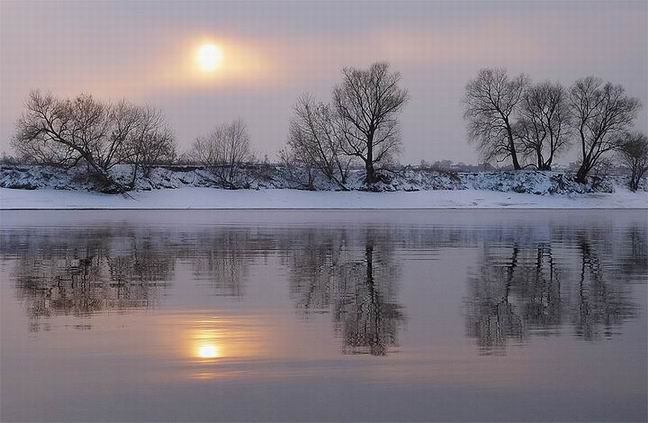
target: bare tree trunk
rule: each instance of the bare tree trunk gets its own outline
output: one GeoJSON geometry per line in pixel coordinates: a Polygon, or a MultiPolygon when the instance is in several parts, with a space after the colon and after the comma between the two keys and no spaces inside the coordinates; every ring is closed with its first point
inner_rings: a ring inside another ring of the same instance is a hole
{"type": "Polygon", "coordinates": [[[552,151],[549,158],[543,165],[543,170],[545,170],[550,171],[552,166],[553,158],[553,151],[552,151]]]}
{"type": "Polygon", "coordinates": [[[513,134],[509,124],[508,126],[508,120],[507,122],[507,133],[509,141],[510,151],[512,159],[514,169],[516,170],[520,170],[521,168],[517,157],[517,153],[515,147],[513,134]]]}
{"type": "Polygon", "coordinates": [[[365,182],[369,184],[373,184],[376,180],[374,164],[373,157],[373,144],[372,140],[368,143],[367,154],[367,158],[365,161],[365,167],[366,171],[365,182]]]}
{"type": "Polygon", "coordinates": [[[631,170],[632,170],[630,182],[630,189],[633,191],[637,191],[641,177],[637,174],[639,174],[638,170],[634,165],[631,170]]]}
{"type": "Polygon", "coordinates": [[[576,182],[584,184],[585,182],[586,184],[586,179],[590,169],[589,166],[589,161],[584,161],[579,168],[576,175],[576,182]]]}
{"type": "Polygon", "coordinates": [[[138,166],[137,161],[132,165],[133,167],[133,171],[131,180],[130,185],[130,189],[134,189],[137,177],[138,166]]]}

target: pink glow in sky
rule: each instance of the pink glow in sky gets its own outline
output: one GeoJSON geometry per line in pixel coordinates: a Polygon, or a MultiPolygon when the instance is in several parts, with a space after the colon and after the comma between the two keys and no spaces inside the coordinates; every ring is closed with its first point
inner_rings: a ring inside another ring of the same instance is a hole
{"type": "MultiPolygon", "coordinates": [[[[403,162],[448,159],[476,162],[473,146],[467,145],[460,101],[465,83],[483,66],[505,66],[512,72],[526,72],[535,80],[553,79],[568,84],[579,77],[591,74],[624,85],[629,93],[648,104],[648,7],[646,2],[532,2],[333,2],[99,1],[1,1],[0,102],[0,151],[8,152],[14,124],[30,89],[38,88],[66,96],[85,91],[107,99],[127,98],[137,103],[149,103],[162,108],[174,128],[181,149],[219,123],[241,116],[250,126],[253,145],[259,156],[272,156],[285,142],[291,107],[300,94],[308,91],[327,100],[343,66],[368,66],[371,62],[386,60],[403,75],[403,83],[413,97],[402,117],[403,162]],[[218,44],[224,52],[222,67],[209,77],[199,74],[192,65],[193,52],[205,39],[218,44]]],[[[645,132],[648,122],[644,107],[636,126],[645,132]]]]}

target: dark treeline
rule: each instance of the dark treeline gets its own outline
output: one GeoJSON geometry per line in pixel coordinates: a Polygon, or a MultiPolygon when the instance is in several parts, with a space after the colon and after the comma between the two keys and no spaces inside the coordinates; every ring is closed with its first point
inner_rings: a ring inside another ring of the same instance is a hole
{"type": "Polygon", "coordinates": [[[233,298],[245,297],[252,266],[273,264],[285,269],[287,290],[297,312],[305,317],[329,315],[344,353],[384,355],[397,346],[400,331],[406,323],[407,311],[398,297],[404,267],[408,265],[402,251],[462,249],[478,249],[479,257],[470,267],[464,303],[466,334],[475,338],[483,354],[500,352],[510,342],[523,342],[531,336],[551,336],[563,332],[589,340],[614,336],[628,319],[637,318],[637,305],[631,299],[632,283],[644,278],[648,269],[646,225],[630,225],[619,231],[611,231],[609,225],[553,225],[549,228],[523,225],[464,228],[454,227],[379,227],[375,226],[324,228],[301,227],[284,230],[265,228],[213,228],[205,231],[145,229],[123,225],[35,232],[28,230],[9,230],[2,232],[0,259],[7,264],[18,296],[31,318],[32,330],[47,329],[48,317],[59,315],[91,316],[97,312],[159,306],[165,291],[177,278],[175,269],[187,267],[198,284],[208,287],[211,294],[233,298]]]}
{"type": "MultiPolygon", "coordinates": [[[[533,168],[550,171],[559,156],[571,148],[578,148],[579,160],[575,175],[577,182],[585,183],[592,174],[603,175],[613,159],[629,169],[631,189],[636,190],[648,168],[648,141],[645,134],[631,130],[641,106],[637,98],[626,95],[623,87],[591,76],[580,79],[567,89],[558,82],[532,83],[527,75],[510,76],[503,68],[485,68],[465,86],[464,117],[467,123],[469,139],[475,143],[485,163],[509,161],[513,169],[533,168]]],[[[197,165],[207,170],[217,185],[230,189],[249,188],[254,179],[263,177],[264,167],[254,156],[246,123],[241,119],[219,124],[208,134],[197,138],[188,151],[178,154],[174,135],[161,111],[153,107],[136,105],[123,100],[115,103],[101,101],[85,93],[70,99],[34,91],[29,96],[23,113],[18,120],[12,144],[20,162],[47,164],[86,171],[87,177],[98,179],[105,192],[125,192],[133,189],[138,178],[147,177],[154,166],[180,163],[197,165]],[[117,165],[128,165],[128,175],[116,174],[117,165]],[[242,171],[252,168],[257,172],[242,171]]],[[[286,145],[278,154],[280,166],[285,169],[284,177],[304,189],[315,189],[317,179],[323,179],[340,190],[349,189],[348,182],[351,169],[363,169],[365,189],[371,189],[379,182],[389,183],[394,173],[398,171],[397,161],[401,145],[399,116],[411,95],[401,85],[401,74],[391,70],[388,63],[378,62],[365,69],[343,68],[341,81],[332,89],[330,101],[321,101],[308,94],[303,94],[294,105],[286,145]]]]}

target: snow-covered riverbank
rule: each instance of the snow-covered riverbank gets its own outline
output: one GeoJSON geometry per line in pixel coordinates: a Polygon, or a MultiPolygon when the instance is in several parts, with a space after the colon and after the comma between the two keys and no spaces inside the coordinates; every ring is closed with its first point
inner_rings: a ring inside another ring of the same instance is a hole
{"type": "MultiPolygon", "coordinates": [[[[545,195],[587,193],[612,193],[616,186],[627,186],[627,176],[609,176],[604,179],[592,178],[586,185],[575,182],[573,173],[531,170],[511,171],[455,172],[412,167],[407,166],[388,174],[387,180],[375,184],[369,191],[480,190],[545,195]]],[[[0,165],[0,188],[7,188],[33,190],[46,189],[70,191],[90,191],[101,192],[105,187],[103,182],[79,168],[69,169],[36,165],[0,165]]],[[[133,184],[133,191],[186,188],[228,188],[206,169],[198,166],[161,166],[153,168],[148,176],[140,175],[133,184]]],[[[238,188],[257,189],[308,189],[301,178],[294,176],[300,171],[293,169],[291,173],[287,168],[277,165],[255,165],[240,170],[238,188]]],[[[350,172],[345,188],[350,191],[365,191],[364,171],[356,169],[350,172]]],[[[339,191],[340,187],[316,172],[311,189],[319,191],[339,191]]],[[[129,165],[118,165],[112,171],[113,177],[125,187],[131,184],[131,170],[129,165]]]]}
{"type": "Polygon", "coordinates": [[[128,196],[79,191],[46,190],[24,190],[0,188],[0,209],[286,209],[360,209],[473,208],[648,208],[648,192],[633,193],[619,187],[612,193],[572,194],[566,195],[540,195],[480,190],[446,190],[403,192],[365,192],[305,191],[285,189],[239,190],[234,191],[209,188],[183,188],[133,192],[128,196]]]}
{"type": "MultiPolygon", "coordinates": [[[[21,166],[0,166],[0,209],[285,209],[360,209],[467,208],[648,208],[648,192],[643,188],[638,194],[626,190],[627,179],[622,176],[610,176],[603,180],[594,179],[585,185],[575,182],[572,174],[558,172],[519,171],[513,172],[444,172],[410,168],[403,168],[392,176],[390,182],[377,184],[374,188],[380,192],[363,192],[362,171],[351,172],[347,191],[335,191],[336,187],[320,180],[317,191],[298,190],[281,166],[271,165],[262,173],[259,168],[248,169],[252,189],[230,190],[221,189],[205,169],[191,166],[155,167],[149,176],[138,179],[133,191],[126,195],[99,193],[92,179],[78,170],[68,170],[46,166],[26,165],[21,166]]],[[[122,166],[115,171],[127,183],[128,166],[122,166]]]]}

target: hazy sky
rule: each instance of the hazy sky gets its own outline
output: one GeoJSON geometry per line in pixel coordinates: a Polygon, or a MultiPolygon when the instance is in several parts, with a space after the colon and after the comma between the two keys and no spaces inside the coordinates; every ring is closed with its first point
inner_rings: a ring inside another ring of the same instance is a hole
{"type": "MultiPolygon", "coordinates": [[[[0,150],[6,151],[28,90],[36,88],[68,96],[84,91],[106,99],[126,98],[137,103],[150,103],[162,109],[173,127],[181,149],[189,146],[195,137],[205,133],[219,123],[241,117],[248,123],[254,148],[261,159],[267,152],[271,157],[284,144],[292,105],[301,93],[310,92],[327,101],[344,65],[365,67],[375,61],[389,61],[403,76],[402,82],[412,97],[402,117],[403,163],[447,159],[476,162],[474,150],[466,141],[461,102],[464,85],[483,66],[503,66],[513,73],[526,72],[535,80],[553,79],[569,84],[579,77],[592,74],[624,85],[628,92],[648,104],[648,2],[565,2],[422,1],[416,2],[329,2],[105,1],[57,1],[1,0],[0,103],[0,150]],[[195,49],[206,39],[223,48],[222,66],[212,75],[201,74],[193,64],[195,49]]],[[[645,106],[636,125],[645,132],[648,123],[645,106]]]]}

